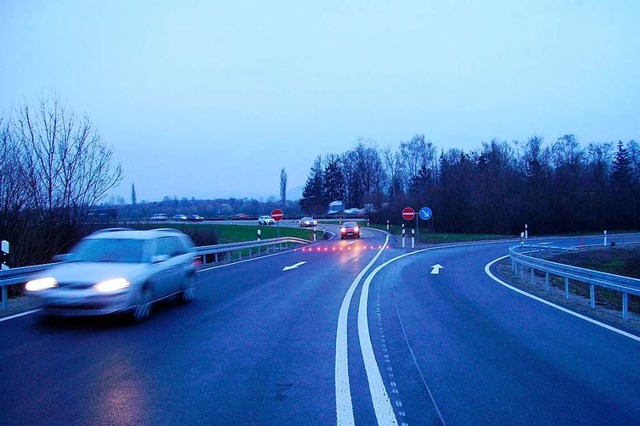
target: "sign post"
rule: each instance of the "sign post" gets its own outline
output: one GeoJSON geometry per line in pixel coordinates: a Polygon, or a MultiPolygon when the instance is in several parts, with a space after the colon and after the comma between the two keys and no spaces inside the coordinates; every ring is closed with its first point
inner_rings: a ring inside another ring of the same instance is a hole
{"type": "MultiPolygon", "coordinates": [[[[432,217],[432,213],[431,209],[427,207],[424,207],[420,209],[419,213],[419,217],[423,220],[428,220],[432,217]]],[[[416,217],[416,237],[417,239],[418,229],[418,221],[416,217]]]]}
{"type": "Polygon", "coordinates": [[[280,209],[274,209],[271,213],[271,217],[275,222],[276,220],[277,230],[277,237],[280,238],[280,234],[279,225],[280,222],[283,218],[283,211],[280,209]]]}
{"type": "MultiPolygon", "coordinates": [[[[407,207],[402,210],[402,218],[407,221],[411,220],[415,217],[415,213],[414,209],[410,207],[407,207]]],[[[405,228],[404,222],[402,225],[402,248],[405,248],[405,231],[404,226],[405,228]]]]}

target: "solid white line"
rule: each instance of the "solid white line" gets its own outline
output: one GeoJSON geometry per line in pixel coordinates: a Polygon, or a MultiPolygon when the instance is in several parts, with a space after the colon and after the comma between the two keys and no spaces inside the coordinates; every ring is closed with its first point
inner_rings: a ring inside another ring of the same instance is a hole
{"type": "MultiPolygon", "coordinates": [[[[368,276],[363,285],[358,318],[358,328],[361,348],[373,403],[377,418],[379,424],[388,424],[395,425],[397,422],[390,400],[382,379],[380,366],[377,363],[373,349],[368,325],[367,306],[369,289],[370,285],[377,273],[390,264],[403,258],[427,251],[431,251],[441,248],[449,248],[453,246],[444,246],[442,247],[433,247],[403,254],[391,259],[379,266],[368,276]]],[[[406,337],[405,332],[405,340],[420,374],[424,385],[430,397],[432,403],[442,424],[446,424],[443,416],[436,402],[432,392],[425,380],[415,358],[415,355],[406,337]]],[[[404,325],[402,325],[403,331],[404,334],[404,325]]]]}
{"type": "Polygon", "coordinates": [[[369,263],[358,275],[352,283],[347,292],[344,298],[340,309],[336,337],[335,379],[336,405],[337,425],[354,425],[355,423],[349,378],[347,322],[349,309],[353,295],[357,287],[364,276],[384,251],[388,243],[389,237],[387,234],[385,242],[374,258],[369,263]]]}
{"type": "Polygon", "coordinates": [[[493,274],[491,273],[490,268],[492,265],[510,256],[506,255],[492,261],[485,266],[485,273],[495,281],[507,288],[520,294],[542,303],[551,307],[578,318],[586,321],[603,328],[634,340],[640,342],[640,337],[635,335],[608,325],[570,310],[543,299],[531,294],[512,286],[501,280],[493,274]]]}
{"type": "Polygon", "coordinates": [[[32,310],[13,315],[1,318],[0,317],[0,322],[2,322],[17,318],[35,313],[40,311],[42,309],[34,309],[36,310],[32,310]]]}
{"type": "Polygon", "coordinates": [[[401,257],[397,257],[379,266],[368,276],[363,285],[360,301],[358,315],[358,328],[359,340],[373,404],[378,424],[383,425],[398,425],[393,408],[381,375],[379,366],[376,361],[369,330],[368,315],[368,298],[370,285],[372,280],[379,271],[393,261],[401,257]]]}

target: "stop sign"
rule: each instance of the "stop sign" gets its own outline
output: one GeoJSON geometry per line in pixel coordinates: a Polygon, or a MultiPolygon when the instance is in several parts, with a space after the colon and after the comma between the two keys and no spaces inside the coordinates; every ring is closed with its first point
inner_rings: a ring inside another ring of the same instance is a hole
{"type": "Polygon", "coordinates": [[[271,218],[273,219],[277,222],[283,219],[283,214],[282,210],[278,209],[274,209],[271,213],[271,218]]]}
{"type": "Polygon", "coordinates": [[[404,220],[411,220],[415,217],[415,213],[414,209],[410,207],[407,207],[402,210],[402,216],[404,220]]]}

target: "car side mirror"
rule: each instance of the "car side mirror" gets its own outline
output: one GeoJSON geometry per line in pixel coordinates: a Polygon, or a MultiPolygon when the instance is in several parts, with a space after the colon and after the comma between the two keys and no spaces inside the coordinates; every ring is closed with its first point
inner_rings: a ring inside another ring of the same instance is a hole
{"type": "Polygon", "coordinates": [[[170,259],[170,256],[165,254],[163,255],[157,255],[152,257],[151,259],[151,263],[156,264],[156,263],[160,263],[170,259]]]}

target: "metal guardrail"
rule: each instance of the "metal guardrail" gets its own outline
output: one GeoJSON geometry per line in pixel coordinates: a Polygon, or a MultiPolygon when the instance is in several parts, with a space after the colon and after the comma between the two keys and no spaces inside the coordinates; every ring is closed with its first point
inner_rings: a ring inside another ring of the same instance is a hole
{"type": "Polygon", "coordinates": [[[512,271],[514,275],[524,278],[525,269],[529,269],[531,285],[535,283],[535,270],[545,273],[544,289],[549,292],[550,275],[564,277],[564,298],[569,299],[569,281],[571,280],[585,283],[589,285],[590,293],[590,306],[595,309],[596,286],[620,292],[622,296],[622,316],[624,320],[628,319],[628,294],[640,296],[640,279],[632,278],[553,262],[529,255],[536,252],[559,250],[563,251],[576,250],[571,248],[552,246],[526,245],[520,245],[509,248],[512,271]]]}
{"type": "MultiPolygon", "coordinates": [[[[283,237],[278,238],[255,241],[204,246],[196,247],[196,253],[201,257],[203,265],[221,262],[228,262],[271,252],[286,250],[292,245],[309,244],[310,241],[294,237],[283,237]]],[[[8,286],[25,283],[34,276],[53,265],[53,263],[40,265],[21,267],[5,270],[0,270],[0,285],[2,298],[1,300],[0,309],[7,310],[8,294],[8,286]]]]}

